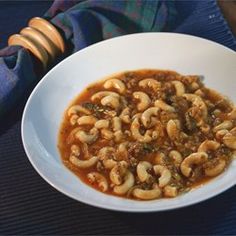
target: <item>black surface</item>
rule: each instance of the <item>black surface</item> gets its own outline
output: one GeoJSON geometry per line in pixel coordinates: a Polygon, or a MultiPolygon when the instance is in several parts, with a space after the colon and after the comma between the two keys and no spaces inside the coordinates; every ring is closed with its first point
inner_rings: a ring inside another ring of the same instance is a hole
{"type": "MultiPolygon", "coordinates": [[[[236,189],[235,187],[220,195],[212,199],[196,205],[178,210],[167,212],[147,214],[134,214],[114,212],[91,207],[71,199],[58,192],[49,185],[38,175],[29,162],[23,149],[20,131],[20,120],[24,101],[22,100],[21,105],[0,122],[0,235],[21,234],[27,235],[52,234],[56,235],[75,234],[189,234],[236,234],[236,189]]],[[[34,16],[41,16],[50,4],[50,2],[40,2],[18,1],[17,3],[11,2],[0,2],[0,47],[4,47],[7,37],[11,34],[16,32],[26,25],[27,20],[34,16]]]]}

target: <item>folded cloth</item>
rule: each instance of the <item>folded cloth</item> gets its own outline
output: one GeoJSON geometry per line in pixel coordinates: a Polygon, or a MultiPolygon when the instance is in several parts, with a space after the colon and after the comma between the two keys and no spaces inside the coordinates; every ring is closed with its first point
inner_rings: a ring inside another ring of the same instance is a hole
{"type": "Polygon", "coordinates": [[[176,15],[174,5],[172,1],[152,1],[148,0],[128,1],[119,1],[115,0],[111,1],[103,0],[89,0],[87,1],[77,1],[80,2],[74,5],[70,2],[62,1],[55,1],[54,3],[45,16],[52,20],[50,21],[64,32],[64,36],[73,47],[73,51],[77,51],[87,46],[99,41],[126,34],[141,32],[161,31],[170,29],[174,22],[176,15]],[[65,11],[62,13],[56,14],[61,11],[65,11]]]}
{"type": "Polygon", "coordinates": [[[27,50],[19,46],[11,46],[0,50],[0,118],[5,112],[10,110],[16,103],[18,99],[20,99],[28,88],[37,78],[35,73],[31,56],[27,50]]]}
{"type": "MultiPolygon", "coordinates": [[[[148,32],[171,31],[191,34],[207,38],[221,43],[236,50],[236,42],[215,1],[186,1],[144,0],[132,1],[114,0],[110,1],[104,0],[89,0],[81,1],[55,0],[51,7],[44,17],[56,26],[66,40],[67,52],[66,56],[87,46],[102,40],[122,35],[140,32],[148,32]]],[[[37,75],[34,68],[32,57],[28,51],[20,47],[8,47],[0,51],[0,117],[15,105],[32,84],[39,80],[41,76],[37,75]]]]}

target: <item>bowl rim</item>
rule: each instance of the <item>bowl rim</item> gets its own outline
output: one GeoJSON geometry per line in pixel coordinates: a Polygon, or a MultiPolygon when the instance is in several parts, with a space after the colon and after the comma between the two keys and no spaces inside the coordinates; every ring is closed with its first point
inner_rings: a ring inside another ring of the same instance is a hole
{"type": "MultiPolygon", "coordinates": [[[[198,204],[204,201],[206,201],[222,193],[236,185],[236,181],[231,183],[225,187],[218,190],[214,192],[210,192],[208,195],[196,200],[191,200],[186,203],[181,203],[177,206],[173,206],[160,209],[153,208],[141,209],[127,209],[110,205],[101,204],[97,202],[93,202],[84,198],[80,198],[73,195],[67,192],[67,191],[53,183],[49,178],[42,173],[35,163],[33,158],[32,158],[30,153],[26,146],[25,129],[25,119],[31,100],[35,93],[41,85],[50,75],[52,73],[63,63],[82,51],[90,50],[91,48],[99,46],[100,44],[104,44],[108,42],[119,40],[121,38],[130,38],[134,37],[134,38],[145,35],[164,35],[172,37],[184,37],[201,40],[217,46],[227,51],[236,55],[235,51],[223,45],[218,43],[211,40],[200,37],[187,34],[178,33],[172,32],[144,32],[142,33],[137,33],[125,35],[120,36],[108,39],[95,43],[80,50],[67,57],[61,61],[55,66],[48,71],[37,84],[32,91],[26,102],[23,113],[21,123],[21,137],[24,149],[28,159],[31,164],[39,175],[50,185],[58,191],[72,199],[78,201],[87,205],[103,209],[121,212],[138,213],[142,213],[161,212],[175,210],[198,204]]],[[[169,200],[171,201],[171,197],[169,200]]]]}

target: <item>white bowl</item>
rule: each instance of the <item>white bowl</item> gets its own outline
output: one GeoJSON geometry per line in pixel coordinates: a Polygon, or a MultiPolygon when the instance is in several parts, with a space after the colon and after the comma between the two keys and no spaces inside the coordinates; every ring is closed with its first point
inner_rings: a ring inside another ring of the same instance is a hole
{"type": "Polygon", "coordinates": [[[147,212],[168,210],[186,206],[208,199],[232,187],[236,182],[236,160],[231,164],[227,171],[205,185],[173,199],[164,199],[149,201],[136,201],[112,196],[99,192],[85,184],[62,164],[57,145],[59,127],[65,110],[73,98],[92,82],[116,72],[146,68],[174,70],[182,74],[196,74],[205,76],[205,84],[209,87],[217,90],[226,95],[236,103],[236,53],[222,45],[200,38],[187,35],[170,33],[143,33],[129,35],[108,40],[95,44],[80,51],[67,58],[47,73],[33,91],[25,107],[22,123],[22,136],[24,147],[30,161],[39,174],[50,184],[58,190],[70,197],[79,201],[95,206],[113,210],[133,212],[147,212]]]}

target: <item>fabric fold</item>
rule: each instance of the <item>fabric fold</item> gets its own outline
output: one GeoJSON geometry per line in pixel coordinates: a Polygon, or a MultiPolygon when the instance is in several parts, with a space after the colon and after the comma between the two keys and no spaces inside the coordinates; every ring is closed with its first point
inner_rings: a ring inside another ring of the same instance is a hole
{"type": "Polygon", "coordinates": [[[56,2],[54,3],[45,16],[58,28],[63,32],[66,39],[72,46],[71,50],[74,52],[79,50],[96,42],[114,37],[132,33],[145,32],[156,32],[164,30],[170,30],[170,26],[173,24],[176,13],[174,9],[174,3],[171,1],[158,1],[154,0],[152,1],[144,0],[132,1],[122,0],[118,1],[114,0],[113,1],[99,0],[101,1],[93,0],[86,1],[80,1],[64,13],[54,14],[62,9],[65,9],[64,1],[56,2]]]}
{"type": "Polygon", "coordinates": [[[37,78],[34,69],[32,58],[27,50],[21,47],[17,46],[10,46],[12,47],[7,47],[1,50],[0,51],[0,117],[6,112],[10,110],[19,100],[24,94],[24,92],[28,90],[29,86],[35,82],[37,78]]]}

